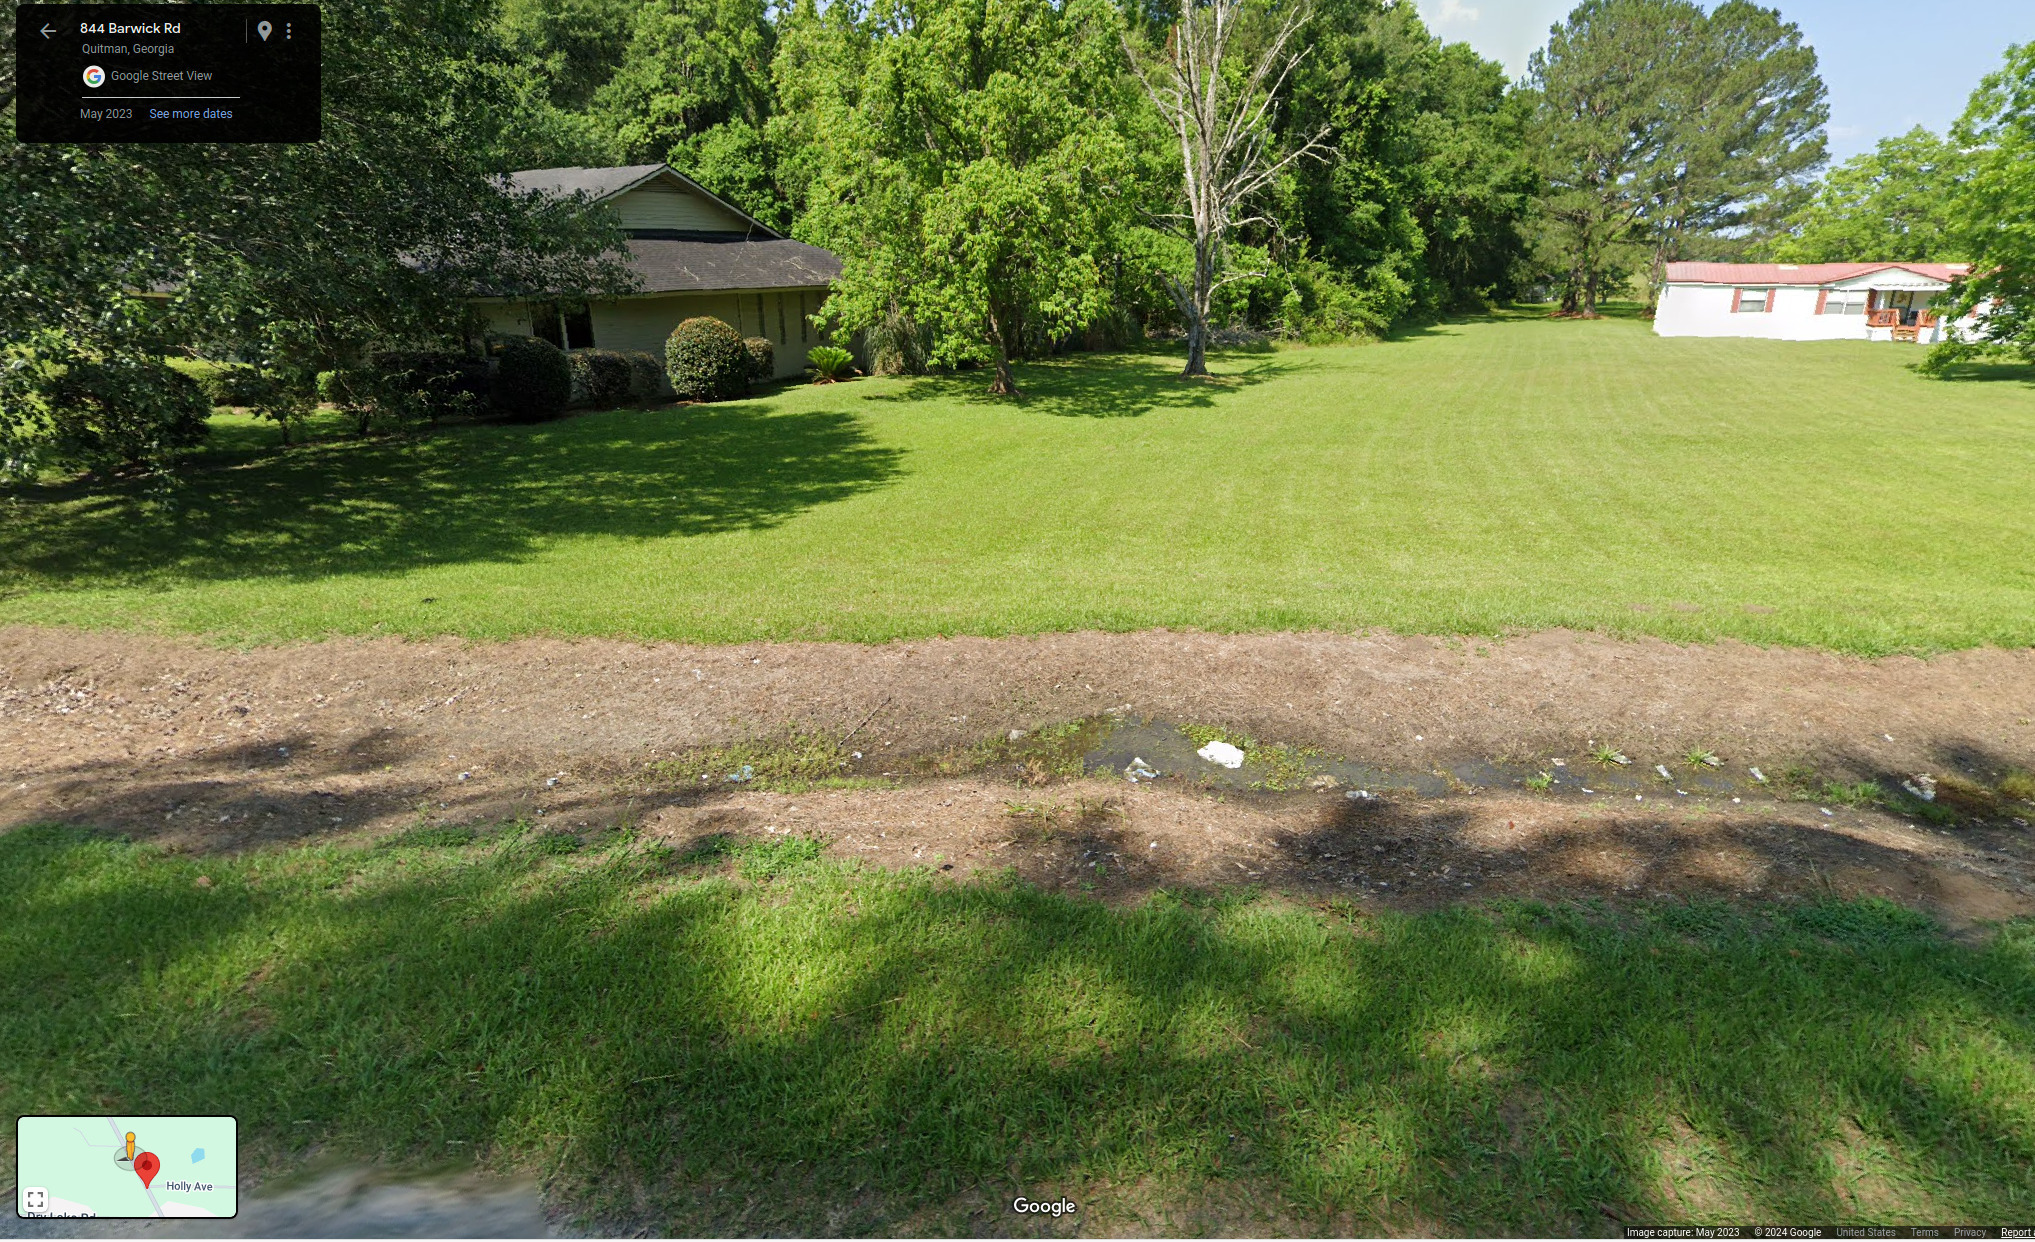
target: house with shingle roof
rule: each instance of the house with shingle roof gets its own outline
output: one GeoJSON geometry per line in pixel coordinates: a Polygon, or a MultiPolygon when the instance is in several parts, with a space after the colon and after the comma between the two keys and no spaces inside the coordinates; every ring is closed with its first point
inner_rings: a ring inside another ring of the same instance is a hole
{"type": "Polygon", "coordinates": [[[576,196],[612,209],[619,218],[637,290],[623,296],[586,302],[501,297],[475,299],[474,306],[492,332],[543,337],[566,349],[590,348],[650,352],[662,360],[666,338],[682,319],[703,315],[719,317],[747,337],[764,336],[774,343],[778,376],[796,375],[803,369],[808,349],[824,342],[808,318],[818,311],[842,265],[831,252],[783,236],[665,163],[602,168],[571,167],[517,171],[506,178],[512,186],[561,198],[576,196]]]}
{"type": "MultiPolygon", "coordinates": [[[[1897,263],[1754,264],[1685,262],[1669,263],[1653,326],[1661,336],[1738,336],[1788,340],[1846,339],[1932,343],[1944,339],[1947,327],[1934,303],[1952,282],[1969,271],[1967,264],[1897,263]]],[[[1961,330],[1976,324],[1976,316],[1957,324],[1961,330]]]]}

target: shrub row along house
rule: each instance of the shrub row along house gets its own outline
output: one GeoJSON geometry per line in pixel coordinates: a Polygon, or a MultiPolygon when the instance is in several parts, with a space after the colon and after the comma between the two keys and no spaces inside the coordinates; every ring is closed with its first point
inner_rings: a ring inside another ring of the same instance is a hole
{"type": "MultiPolygon", "coordinates": [[[[1892,263],[1759,264],[1684,262],[1668,264],[1653,328],[1661,336],[1738,336],[1788,340],[1846,339],[1932,343],[1945,339],[1946,325],[1931,304],[1969,266],[1964,264],[1892,263]]],[[[1977,323],[1975,317],[1959,322],[1960,331],[1977,323]]]]}
{"type": "Polygon", "coordinates": [[[475,307],[495,334],[540,336],[565,349],[595,348],[664,356],[665,342],[679,322],[699,315],[720,318],[746,337],[764,336],[774,342],[777,377],[800,374],[809,349],[824,342],[807,317],[818,311],[842,265],[831,252],[782,236],[664,163],[604,168],[567,167],[511,173],[514,186],[563,198],[579,194],[618,213],[638,291],[619,298],[581,302],[476,299],[475,307]]]}

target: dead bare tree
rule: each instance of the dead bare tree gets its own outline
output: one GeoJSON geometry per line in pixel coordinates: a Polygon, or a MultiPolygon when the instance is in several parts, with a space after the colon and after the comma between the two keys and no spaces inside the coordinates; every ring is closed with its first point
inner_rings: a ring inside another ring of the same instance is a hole
{"type": "Polygon", "coordinates": [[[1192,237],[1194,257],[1192,273],[1185,281],[1172,272],[1160,273],[1188,326],[1187,376],[1205,376],[1209,316],[1213,295],[1222,285],[1253,274],[1224,272],[1224,242],[1235,227],[1271,221],[1263,215],[1237,216],[1245,204],[1299,158],[1326,158],[1327,125],[1282,156],[1272,126],[1278,96],[1306,51],[1295,43],[1310,14],[1304,2],[1291,4],[1245,73],[1235,76],[1224,68],[1247,14],[1247,0],[1189,0],[1167,37],[1163,55],[1142,59],[1126,40],[1125,50],[1144,89],[1181,144],[1185,210],[1156,217],[1163,226],[1192,237]]]}

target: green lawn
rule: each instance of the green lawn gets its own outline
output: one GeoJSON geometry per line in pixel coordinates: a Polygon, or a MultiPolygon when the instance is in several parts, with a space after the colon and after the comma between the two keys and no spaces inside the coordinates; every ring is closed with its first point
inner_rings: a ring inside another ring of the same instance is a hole
{"type": "Polygon", "coordinates": [[[1130,910],[1046,894],[1012,881],[866,872],[820,859],[800,840],[688,858],[617,832],[584,844],[512,825],[486,834],[427,828],[380,847],[325,845],[201,859],[45,827],[0,835],[0,1113],[230,1113],[239,1116],[246,1167],[278,1172],[307,1151],[423,1168],[462,1158],[539,1177],[561,1201],[677,1233],[982,1232],[1014,1221],[966,1217],[967,1204],[1070,1195],[1092,1232],[1143,1208],[1148,1228],[1242,1230],[1247,1202],[1303,1227],[1465,1234],[1608,1232],[1616,1221],[2014,1223],[2035,1214],[2035,925],[2008,926],[1979,948],[1945,940],[1920,916],[1878,902],[1810,904],[1737,913],[1665,902],[1636,915],[1528,905],[1405,916],[1310,908],[1269,896],[1161,894],[1130,910]]]}
{"type": "Polygon", "coordinates": [[[2000,367],[1960,382],[1929,382],[1907,371],[1917,351],[1880,344],[1662,340],[1629,318],[1581,324],[1515,315],[1441,326],[1380,344],[1225,357],[1218,387],[1179,382],[1170,356],[1083,357],[1024,368],[1025,403],[988,402],[981,375],[799,388],[719,407],[600,413],[534,427],[460,427],[417,441],[325,442],[274,455],[217,450],[167,505],[133,492],[34,491],[0,499],[0,620],[145,627],[264,642],[339,633],[573,634],[716,641],[1175,627],[1489,633],[1563,625],[1692,640],[1727,636],[1872,653],[2035,641],[2035,382],[2027,368],[2000,367]]]}

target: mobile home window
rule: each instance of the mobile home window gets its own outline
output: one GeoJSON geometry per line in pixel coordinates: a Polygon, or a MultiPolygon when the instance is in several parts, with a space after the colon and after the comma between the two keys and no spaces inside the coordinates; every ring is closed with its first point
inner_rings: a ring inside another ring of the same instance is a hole
{"type": "Polygon", "coordinates": [[[1772,291],[1768,289],[1740,289],[1736,310],[1742,313],[1755,312],[1764,312],[1772,291]]]}
{"type": "Polygon", "coordinates": [[[1827,294],[1822,313],[1829,315],[1861,315],[1865,312],[1867,296],[1863,290],[1833,291],[1827,294]]]}

